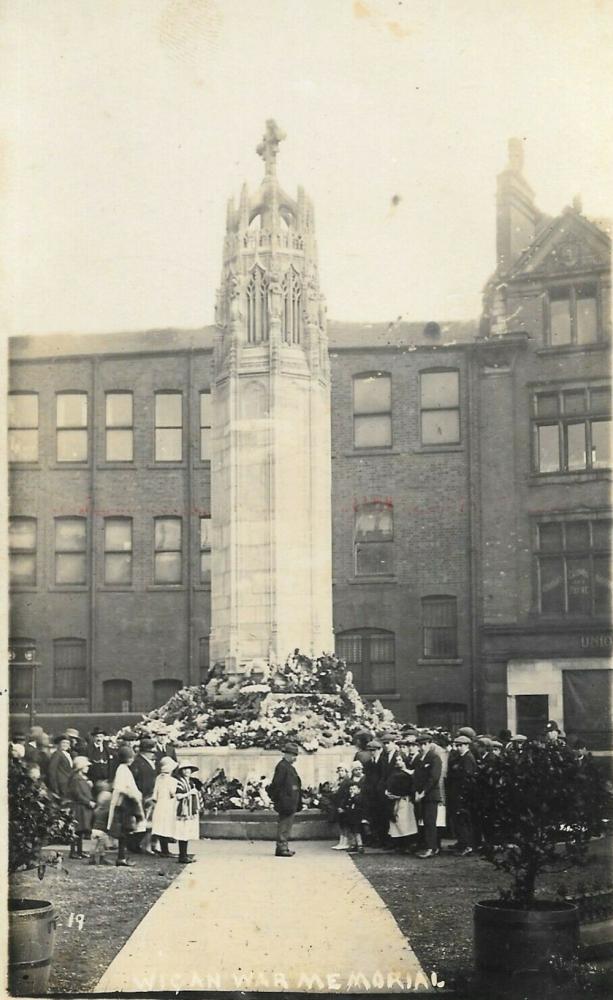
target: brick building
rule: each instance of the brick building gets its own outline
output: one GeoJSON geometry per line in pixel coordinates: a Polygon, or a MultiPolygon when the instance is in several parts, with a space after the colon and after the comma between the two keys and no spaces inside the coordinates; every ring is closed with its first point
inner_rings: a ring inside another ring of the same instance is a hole
{"type": "MultiPolygon", "coordinates": [[[[553,220],[539,213],[523,173],[520,145],[511,142],[509,167],[499,177],[497,201],[497,269],[486,285],[481,323],[328,324],[332,409],[332,535],[334,631],[337,651],[347,660],[363,693],[381,698],[400,717],[426,723],[535,731],[550,716],[605,748],[613,732],[610,597],[610,240],[603,225],[584,216],[578,203],[553,220]]],[[[211,586],[211,391],[214,327],[204,329],[75,337],[25,337],[12,340],[9,400],[11,640],[17,662],[24,647],[36,648],[36,709],[41,716],[96,718],[148,711],[185,683],[197,683],[209,669],[211,586]]],[[[13,669],[13,709],[22,711],[30,696],[30,670],[13,669]]]]}

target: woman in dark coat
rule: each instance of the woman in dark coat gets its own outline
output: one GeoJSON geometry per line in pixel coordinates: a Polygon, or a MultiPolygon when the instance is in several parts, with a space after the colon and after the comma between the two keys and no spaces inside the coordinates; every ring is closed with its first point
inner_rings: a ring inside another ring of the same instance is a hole
{"type": "Polygon", "coordinates": [[[83,858],[88,857],[83,851],[83,837],[88,836],[92,828],[93,811],[95,804],[93,797],[91,782],[86,778],[90,763],[86,756],[78,756],[74,758],[72,771],[68,779],[67,792],[76,826],[76,837],[71,845],[70,858],[83,858]]]}

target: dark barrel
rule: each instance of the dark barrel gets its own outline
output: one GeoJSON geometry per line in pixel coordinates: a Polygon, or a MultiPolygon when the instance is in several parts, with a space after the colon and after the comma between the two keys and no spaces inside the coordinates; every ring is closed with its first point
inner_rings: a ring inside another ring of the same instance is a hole
{"type": "Polygon", "coordinates": [[[569,903],[553,901],[538,901],[529,909],[523,909],[518,905],[504,901],[486,900],[476,904],[474,910],[474,945],[475,963],[478,970],[486,972],[513,974],[533,972],[544,969],[554,955],[568,960],[575,954],[579,941],[579,923],[577,907],[569,903]]]}
{"type": "Polygon", "coordinates": [[[9,993],[18,996],[37,996],[45,993],[47,989],[55,939],[56,915],[53,905],[49,902],[19,898],[13,898],[8,900],[9,920],[9,993]]]}

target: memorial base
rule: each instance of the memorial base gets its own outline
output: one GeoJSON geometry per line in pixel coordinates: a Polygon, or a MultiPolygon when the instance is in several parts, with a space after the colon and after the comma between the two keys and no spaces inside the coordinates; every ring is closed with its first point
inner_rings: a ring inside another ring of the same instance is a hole
{"type": "MultiPolygon", "coordinates": [[[[202,839],[226,839],[275,841],[277,828],[277,814],[270,810],[237,810],[206,814],[200,820],[200,834],[202,839]]],[[[337,838],[336,827],[329,823],[319,810],[309,809],[297,814],[294,820],[291,840],[333,840],[337,838]]]]}
{"type": "MultiPolygon", "coordinates": [[[[257,748],[209,747],[199,747],[182,746],[176,749],[178,760],[189,758],[198,768],[198,777],[205,782],[211,778],[216,771],[222,769],[228,779],[237,779],[244,784],[248,781],[258,781],[263,778],[270,783],[276,765],[282,756],[280,751],[257,748]]],[[[341,765],[349,768],[356,752],[356,747],[352,745],[341,745],[328,748],[321,748],[312,753],[301,752],[295,763],[303,788],[318,789],[320,784],[327,781],[333,783],[336,779],[336,768],[341,765]]]]}

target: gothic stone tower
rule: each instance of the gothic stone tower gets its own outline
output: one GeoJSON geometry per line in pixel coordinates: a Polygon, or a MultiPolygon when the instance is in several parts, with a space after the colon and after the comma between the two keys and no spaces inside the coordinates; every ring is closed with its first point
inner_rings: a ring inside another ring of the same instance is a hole
{"type": "Polygon", "coordinates": [[[221,285],[216,306],[216,335],[214,355],[212,458],[212,513],[213,545],[211,656],[233,674],[255,657],[279,663],[296,647],[311,655],[332,650],[330,381],[324,301],[319,289],[313,206],[300,187],[295,201],[281,190],[275,173],[279,141],[286,137],[271,120],[257,151],[265,162],[265,175],[258,192],[252,197],[244,184],[237,210],[232,198],[228,205],[221,285]]]}

